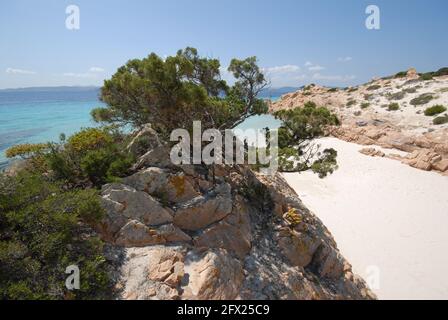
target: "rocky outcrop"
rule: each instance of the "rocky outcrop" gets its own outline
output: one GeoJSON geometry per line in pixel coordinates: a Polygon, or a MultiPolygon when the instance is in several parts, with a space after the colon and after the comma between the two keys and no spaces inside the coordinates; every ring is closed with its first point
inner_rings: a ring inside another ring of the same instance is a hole
{"type": "MultiPolygon", "coordinates": [[[[161,166],[164,160],[160,158],[159,166],[144,166],[121,182],[106,185],[102,188],[101,201],[107,214],[98,229],[105,240],[113,247],[124,251],[124,259],[117,269],[118,280],[116,285],[122,299],[370,299],[375,298],[362,279],[354,276],[350,265],[338,251],[336,243],[329,232],[317,217],[307,209],[281,176],[262,176],[243,166],[221,166],[211,167],[186,165],[176,166],[161,166]]],[[[140,163],[146,163],[148,152],[142,152],[140,163]]]]}
{"type": "Polygon", "coordinates": [[[424,111],[429,107],[438,104],[448,106],[448,76],[435,77],[431,80],[422,81],[416,69],[412,68],[399,76],[377,79],[360,86],[341,89],[327,88],[315,85],[310,85],[296,92],[284,95],[280,100],[271,104],[269,109],[273,112],[282,109],[287,109],[301,106],[308,101],[314,102],[318,105],[327,106],[338,115],[342,123],[339,127],[333,129],[328,133],[335,137],[346,141],[369,146],[376,145],[385,148],[396,149],[409,153],[408,156],[391,157],[418,169],[427,170],[433,170],[448,175],[445,164],[448,159],[448,124],[436,125],[433,121],[435,116],[427,116],[424,111]],[[425,101],[419,99],[423,96],[428,97],[425,101]],[[391,103],[395,108],[390,109],[391,103]]]}

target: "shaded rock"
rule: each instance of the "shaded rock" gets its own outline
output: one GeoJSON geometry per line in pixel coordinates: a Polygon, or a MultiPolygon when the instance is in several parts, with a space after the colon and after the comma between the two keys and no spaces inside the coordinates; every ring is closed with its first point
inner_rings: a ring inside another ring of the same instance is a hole
{"type": "Polygon", "coordinates": [[[147,167],[158,167],[163,168],[172,167],[173,165],[171,161],[169,156],[170,152],[170,147],[163,145],[155,148],[149,151],[139,158],[135,165],[131,169],[135,171],[142,168],[147,167]]]}
{"type": "Polygon", "coordinates": [[[312,260],[313,256],[317,249],[320,245],[320,241],[318,239],[314,239],[308,235],[302,232],[298,232],[285,227],[279,234],[279,238],[278,243],[279,247],[282,252],[289,260],[293,265],[302,267],[306,267],[312,260]]]}
{"type": "Polygon", "coordinates": [[[162,145],[162,144],[155,130],[153,130],[150,124],[147,124],[137,133],[129,144],[128,143],[127,149],[132,153],[137,156],[143,155],[150,150],[162,145]]]}

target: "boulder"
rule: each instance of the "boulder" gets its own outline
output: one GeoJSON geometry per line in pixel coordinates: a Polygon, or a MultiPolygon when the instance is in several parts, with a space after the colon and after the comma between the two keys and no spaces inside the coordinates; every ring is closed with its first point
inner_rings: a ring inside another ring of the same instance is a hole
{"type": "Polygon", "coordinates": [[[132,168],[132,170],[136,171],[142,168],[152,167],[156,167],[165,168],[174,166],[171,161],[169,156],[170,152],[170,148],[166,145],[162,145],[150,150],[139,158],[136,163],[132,168]]]}
{"type": "Polygon", "coordinates": [[[213,192],[204,196],[199,196],[191,200],[181,204],[177,207],[174,213],[174,224],[181,229],[195,231],[206,227],[213,223],[222,219],[232,212],[232,200],[230,192],[230,186],[225,183],[216,188],[213,192]]]}
{"type": "Polygon", "coordinates": [[[131,248],[127,249],[125,262],[121,269],[122,276],[120,280],[120,285],[122,289],[121,297],[124,299],[141,300],[149,300],[153,299],[162,300],[172,300],[180,298],[178,288],[184,275],[183,266],[184,254],[182,248],[178,247],[152,246],[153,247],[135,248],[131,248]]]}
{"type": "Polygon", "coordinates": [[[224,249],[210,249],[208,250],[192,250],[186,254],[184,264],[184,272],[189,278],[185,277],[182,287],[183,292],[182,299],[191,300],[222,300],[237,299],[240,288],[244,278],[242,264],[238,259],[234,258],[224,249]]]}
{"type": "Polygon", "coordinates": [[[182,242],[191,241],[190,237],[178,228],[171,224],[164,225],[157,228],[151,228],[135,220],[131,220],[126,225],[121,228],[116,236],[115,244],[127,247],[140,247],[158,244],[164,244],[170,242],[182,242]]]}
{"type": "Polygon", "coordinates": [[[371,156],[374,157],[384,157],[385,155],[385,153],[379,150],[377,150],[374,148],[364,148],[360,150],[359,151],[359,152],[365,155],[371,156]]]}
{"type": "Polygon", "coordinates": [[[168,170],[155,167],[150,167],[123,179],[123,183],[128,185],[140,191],[143,191],[154,196],[162,197],[167,201],[176,203],[183,202],[190,200],[200,194],[194,187],[190,180],[186,176],[183,172],[175,174],[171,174],[168,170]]]}
{"type": "Polygon", "coordinates": [[[303,232],[298,232],[289,228],[283,228],[279,233],[278,245],[281,251],[289,260],[293,265],[301,267],[305,267],[311,263],[314,254],[320,245],[320,241],[303,232]]]}
{"type": "Polygon", "coordinates": [[[243,259],[249,252],[251,248],[252,237],[249,212],[241,198],[236,201],[234,209],[226,218],[204,230],[193,240],[195,246],[205,248],[223,248],[230,252],[235,254],[239,259],[243,259]]]}
{"type": "Polygon", "coordinates": [[[448,169],[448,159],[443,159],[439,161],[432,164],[432,167],[436,170],[443,172],[447,171],[448,169]]]}
{"type": "Polygon", "coordinates": [[[163,208],[161,204],[151,196],[144,192],[139,191],[129,186],[121,184],[110,184],[104,186],[101,193],[103,205],[106,209],[108,217],[113,220],[117,216],[122,216],[128,219],[137,220],[149,226],[154,226],[172,222],[173,218],[171,214],[167,209],[163,208]]]}
{"type": "Polygon", "coordinates": [[[162,145],[162,144],[155,130],[153,130],[150,124],[145,124],[141,130],[137,132],[134,137],[128,145],[126,149],[135,155],[140,156],[153,149],[157,147],[162,145]]]}

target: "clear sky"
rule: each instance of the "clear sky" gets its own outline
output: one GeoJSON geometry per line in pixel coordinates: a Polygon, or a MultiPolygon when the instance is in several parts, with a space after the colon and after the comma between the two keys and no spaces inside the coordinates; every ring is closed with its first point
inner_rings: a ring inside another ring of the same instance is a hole
{"type": "Polygon", "coordinates": [[[203,55],[220,58],[225,68],[232,57],[244,58],[255,54],[268,74],[273,86],[297,86],[311,82],[329,85],[344,86],[365,82],[376,76],[389,75],[413,66],[419,71],[431,71],[448,65],[448,0],[312,0],[308,1],[290,0],[123,0],[41,0],[37,1],[15,0],[0,0],[0,88],[72,85],[99,85],[130,58],[143,58],[152,51],[162,56],[173,54],[180,48],[194,45],[203,55]],[[370,3],[380,7],[380,30],[368,30],[365,26],[366,8],[370,3]],[[80,8],[80,30],[66,29],[66,7],[72,3],[80,8]]]}

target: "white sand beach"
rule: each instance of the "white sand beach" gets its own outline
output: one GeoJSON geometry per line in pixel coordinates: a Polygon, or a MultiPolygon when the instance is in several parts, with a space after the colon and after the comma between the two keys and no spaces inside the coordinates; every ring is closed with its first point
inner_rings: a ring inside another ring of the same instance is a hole
{"type": "MultiPolygon", "coordinates": [[[[372,287],[379,299],[448,299],[448,177],[432,172],[421,171],[391,159],[370,157],[357,152],[364,147],[332,138],[320,139],[321,145],[335,148],[338,152],[339,169],[332,175],[324,179],[320,179],[312,172],[284,174],[287,180],[307,206],[320,218],[333,234],[341,252],[352,264],[355,272],[367,280],[379,270],[379,287],[372,287]]],[[[400,153],[389,149],[386,153],[400,153]]]]}

